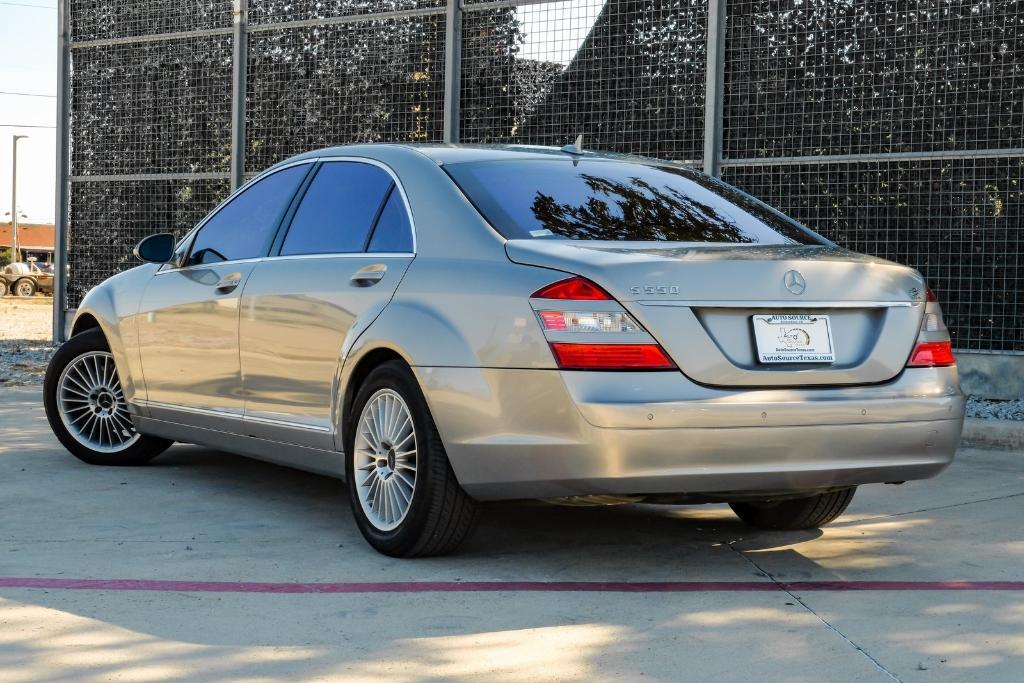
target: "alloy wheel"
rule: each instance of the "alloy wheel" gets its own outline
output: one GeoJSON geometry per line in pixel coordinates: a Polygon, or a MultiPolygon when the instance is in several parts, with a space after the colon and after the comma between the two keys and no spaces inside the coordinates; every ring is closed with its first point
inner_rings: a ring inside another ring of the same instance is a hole
{"type": "Polygon", "coordinates": [[[374,527],[382,531],[389,531],[398,527],[408,514],[416,487],[417,461],[417,438],[411,413],[404,399],[395,390],[384,388],[374,393],[364,405],[359,421],[353,456],[356,488],[361,509],[374,527]]]}
{"type": "Polygon", "coordinates": [[[136,442],[140,437],[131,420],[120,384],[112,354],[104,351],[92,351],[76,357],[63,369],[58,382],[57,395],[59,411],[62,422],[72,436],[83,445],[98,452],[113,453],[126,449],[136,442]]]}

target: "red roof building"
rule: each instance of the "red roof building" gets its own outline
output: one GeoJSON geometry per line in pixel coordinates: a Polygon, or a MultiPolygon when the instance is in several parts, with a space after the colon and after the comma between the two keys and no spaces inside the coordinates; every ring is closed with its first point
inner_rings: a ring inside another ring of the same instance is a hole
{"type": "MultiPolygon", "coordinates": [[[[19,223],[18,230],[18,239],[19,245],[24,257],[24,252],[43,253],[53,253],[55,243],[55,226],[51,224],[33,224],[19,223]]],[[[10,223],[2,223],[0,227],[0,249],[10,248],[12,244],[12,227],[10,223]]]]}

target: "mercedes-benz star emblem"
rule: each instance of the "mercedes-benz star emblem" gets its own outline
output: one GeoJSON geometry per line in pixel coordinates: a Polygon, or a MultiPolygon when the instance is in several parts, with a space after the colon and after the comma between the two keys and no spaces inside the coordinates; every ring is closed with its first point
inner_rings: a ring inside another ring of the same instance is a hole
{"type": "Polygon", "coordinates": [[[804,278],[797,270],[788,270],[784,276],[784,284],[787,290],[796,295],[800,295],[806,290],[806,283],[804,278]]]}

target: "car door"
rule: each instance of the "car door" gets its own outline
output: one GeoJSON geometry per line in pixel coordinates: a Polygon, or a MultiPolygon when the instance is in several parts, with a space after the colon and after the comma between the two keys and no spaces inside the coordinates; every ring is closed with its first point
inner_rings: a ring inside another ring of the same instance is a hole
{"type": "Polygon", "coordinates": [[[283,215],[312,164],[308,163],[288,167],[257,180],[222,206],[203,223],[193,237],[180,266],[169,264],[155,274],[142,296],[138,321],[139,346],[148,406],[151,416],[203,426],[224,427],[219,418],[234,416],[239,425],[244,407],[238,356],[238,316],[240,295],[254,267],[268,252],[283,215]]]}
{"type": "Polygon", "coordinates": [[[381,166],[349,160],[323,162],[283,227],[274,254],[256,266],[242,295],[240,324],[241,368],[246,399],[245,412],[248,433],[259,437],[333,450],[332,402],[341,352],[347,337],[357,335],[386,307],[413,256],[414,244],[411,220],[404,194],[390,172],[381,166]]]}

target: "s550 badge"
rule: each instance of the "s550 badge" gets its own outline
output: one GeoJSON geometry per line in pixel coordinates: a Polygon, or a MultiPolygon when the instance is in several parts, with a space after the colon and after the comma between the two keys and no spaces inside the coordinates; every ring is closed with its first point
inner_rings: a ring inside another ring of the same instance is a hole
{"type": "Polygon", "coordinates": [[[632,295],[672,295],[681,293],[678,285],[636,285],[629,288],[632,295]]]}

